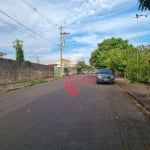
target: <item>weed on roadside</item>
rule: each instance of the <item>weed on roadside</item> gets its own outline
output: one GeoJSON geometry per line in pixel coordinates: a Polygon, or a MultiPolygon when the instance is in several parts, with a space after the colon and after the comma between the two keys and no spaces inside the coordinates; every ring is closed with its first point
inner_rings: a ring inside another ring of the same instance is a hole
{"type": "Polygon", "coordinates": [[[28,81],[24,81],[19,84],[24,87],[29,86],[30,86],[42,83],[49,82],[45,79],[33,79],[35,80],[28,81]]]}

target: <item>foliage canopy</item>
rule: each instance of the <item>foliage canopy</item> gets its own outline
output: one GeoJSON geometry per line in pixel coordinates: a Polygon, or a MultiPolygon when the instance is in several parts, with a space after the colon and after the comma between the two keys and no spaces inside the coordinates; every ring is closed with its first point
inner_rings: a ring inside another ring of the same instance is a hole
{"type": "Polygon", "coordinates": [[[138,0],[139,6],[139,10],[143,10],[141,11],[146,10],[150,10],[150,0],[138,0]]]}
{"type": "Polygon", "coordinates": [[[134,50],[134,47],[132,45],[128,44],[128,41],[120,38],[116,38],[112,37],[114,38],[107,39],[100,43],[98,43],[98,48],[92,52],[90,60],[90,64],[98,69],[100,68],[104,68],[106,67],[111,69],[120,74],[123,74],[125,70],[125,68],[127,64],[127,59],[126,57],[127,51],[134,50]]]}
{"type": "Polygon", "coordinates": [[[16,39],[14,43],[13,41],[13,48],[15,48],[16,52],[16,60],[20,61],[24,61],[24,55],[22,47],[22,43],[24,43],[20,40],[16,39]]]}
{"type": "Polygon", "coordinates": [[[104,40],[100,43],[98,43],[98,47],[91,53],[90,64],[94,67],[98,69],[103,68],[108,68],[112,69],[115,73],[120,75],[124,75],[129,78],[132,82],[138,81],[143,82],[148,81],[150,77],[150,51],[149,47],[143,45],[136,47],[132,46],[134,45],[129,44],[127,40],[124,40],[120,38],[112,38],[104,40]]]}
{"type": "Polygon", "coordinates": [[[78,61],[76,66],[77,70],[77,73],[83,73],[83,71],[88,71],[86,70],[90,69],[90,66],[88,65],[83,61],[78,61]]]}

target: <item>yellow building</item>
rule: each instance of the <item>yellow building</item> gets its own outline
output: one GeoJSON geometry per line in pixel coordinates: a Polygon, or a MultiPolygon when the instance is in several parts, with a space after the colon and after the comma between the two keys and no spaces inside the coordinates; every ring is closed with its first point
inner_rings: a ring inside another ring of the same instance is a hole
{"type": "Polygon", "coordinates": [[[70,60],[64,59],[62,59],[62,66],[65,67],[70,67],[70,60]]]}
{"type": "MultiPolygon", "coordinates": [[[[62,59],[62,66],[63,70],[62,75],[65,75],[64,68],[67,68],[68,70],[68,75],[76,74],[76,63],[74,63],[67,59],[62,59]]],[[[55,67],[53,68],[58,69],[61,67],[61,64],[60,60],[57,60],[52,63],[55,67]]]]}

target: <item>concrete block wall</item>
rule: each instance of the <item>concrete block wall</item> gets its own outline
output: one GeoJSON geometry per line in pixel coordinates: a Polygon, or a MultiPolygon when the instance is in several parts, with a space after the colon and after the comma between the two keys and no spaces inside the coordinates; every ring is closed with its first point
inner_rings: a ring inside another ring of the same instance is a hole
{"type": "Polygon", "coordinates": [[[46,65],[38,64],[27,62],[18,61],[7,59],[0,58],[0,83],[14,83],[22,81],[26,81],[40,78],[53,77],[54,73],[54,71],[53,67],[46,65]]]}

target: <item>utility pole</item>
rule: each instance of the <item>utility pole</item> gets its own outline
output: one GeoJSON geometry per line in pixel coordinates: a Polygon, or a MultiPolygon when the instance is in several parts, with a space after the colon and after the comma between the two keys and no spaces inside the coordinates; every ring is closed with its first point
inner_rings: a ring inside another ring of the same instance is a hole
{"type": "Polygon", "coordinates": [[[64,45],[63,38],[64,35],[71,34],[67,32],[63,32],[63,28],[61,25],[59,29],[60,29],[60,46],[59,44],[60,48],[60,77],[62,77],[63,70],[62,65],[62,53],[64,45]]]}
{"type": "MultiPolygon", "coordinates": [[[[139,76],[139,71],[138,66],[139,68],[139,56],[138,52],[139,54],[138,48],[137,46],[136,60],[137,65],[137,69],[136,76],[138,80],[139,76]]],[[[137,38],[138,36],[138,19],[143,16],[146,17],[147,17],[147,15],[137,14],[135,15],[137,16],[133,17],[137,19],[137,25],[136,29],[137,31],[136,30],[137,34],[137,38]]]]}

